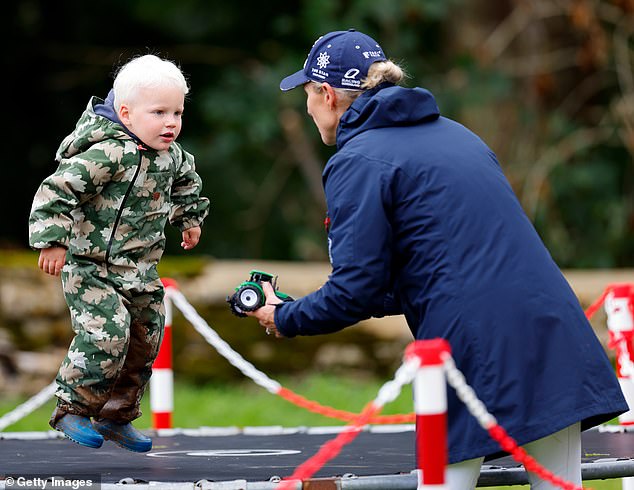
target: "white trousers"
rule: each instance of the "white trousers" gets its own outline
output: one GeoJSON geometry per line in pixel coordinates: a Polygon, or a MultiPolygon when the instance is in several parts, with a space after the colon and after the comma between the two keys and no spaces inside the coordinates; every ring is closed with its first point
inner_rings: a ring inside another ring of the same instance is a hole
{"type": "MultiPolygon", "coordinates": [[[[558,432],[527,444],[522,447],[544,467],[554,474],[581,487],[581,441],[580,424],[576,423],[558,432]]],[[[446,474],[447,490],[471,490],[475,489],[484,458],[477,458],[448,465],[446,474]]],[[[541,479],[535,474],[527,472],[531,490],[559,490],[561,488],[541,479]]]]}

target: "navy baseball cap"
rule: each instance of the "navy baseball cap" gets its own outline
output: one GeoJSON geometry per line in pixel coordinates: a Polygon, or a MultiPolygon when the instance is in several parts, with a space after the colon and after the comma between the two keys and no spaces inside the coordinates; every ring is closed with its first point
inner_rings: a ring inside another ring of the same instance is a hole
{"type": "Polygon", "coordinates": [[[280,89],[285,92],[311,81],[326,82],[336,88],[352,89],[360,90],[362,81],[366,77],[371,64],[377,61],[383,61],[387,59],[378,43],[370,37],[353,29],[345,31],[335,31],[324,35],[317,39],[313,45],[304,64],[303,69],[283,79],[280,84],[280,89]]]}

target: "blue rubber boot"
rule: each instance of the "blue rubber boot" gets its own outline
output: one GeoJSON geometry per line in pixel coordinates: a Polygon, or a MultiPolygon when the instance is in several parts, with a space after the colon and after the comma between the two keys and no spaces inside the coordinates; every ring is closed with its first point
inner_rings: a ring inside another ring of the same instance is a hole
{"type": "Polygon", "coordinates": [[[126,449],[135,452],[149,452],[152,448],[152,440],[133,427],[130,423],[121,424],[106,419],[94,422],[94,428],[107,440],[109,440],[126,449]]]}
{"type": "Polygon", "coordinates": [[[92,448],[100,448],[104,442],[104,438],[99,433],[95,431],[89,418],[84,416],[67,413],[56,421],[54,428],[57,430],[63,432],[66,437],[80,445],[92,448]]]}

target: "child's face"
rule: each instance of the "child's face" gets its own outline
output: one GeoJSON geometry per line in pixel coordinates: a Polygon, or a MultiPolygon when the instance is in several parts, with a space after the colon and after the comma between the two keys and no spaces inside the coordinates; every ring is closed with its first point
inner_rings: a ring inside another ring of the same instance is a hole
{"type": "Polygon", "coordinates": [[[177,88],[169,86],[150,89],[146,88],[139,89],[132,101],[122,103],[119,110],[119,117],[123,124],[146,145],[156,150],[167,150],[171,144],[179,135],[182,125],[182,116],[184,108],[184,94],[177,88]]]}

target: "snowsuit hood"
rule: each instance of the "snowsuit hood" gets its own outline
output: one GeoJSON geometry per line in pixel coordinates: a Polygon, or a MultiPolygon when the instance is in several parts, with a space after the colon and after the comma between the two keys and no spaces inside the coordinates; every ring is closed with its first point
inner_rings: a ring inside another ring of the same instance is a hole
{"type": "Polygon", "coordinates": [[[132,138],[138,143],[138,138],[128,131],[118,118],[114,109],[114,92],[112,89],[105,100],[98,97],[92,97],[89,101],[76,126],[74,131],[63,140],[56,153],[56,161],[71,157],[87,150],[96,142],[110,139],[115,140],[128,140],[132,138]]]}
{"type": "Polygon", "coordinates": [[[113,89],[111,89],[103,103],[96,102],[94,106],[94,112],[99,115],[108,119],[119,126],[136,141],[140,142],[140,139],[123,124],[119,118],[114,104],[115,94],[113,89]]]}
{"type": "Polygon", "coordinates": [[[95,113],[104,117],[119,125],[124,126],[120,120],[117,114],[116,110],[114,106],[114,102],[115,96],[114,89],[111,89],[103,103],[99,103],[95,104],[94,109],[95,113]]]}

